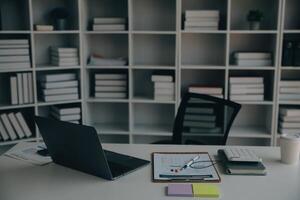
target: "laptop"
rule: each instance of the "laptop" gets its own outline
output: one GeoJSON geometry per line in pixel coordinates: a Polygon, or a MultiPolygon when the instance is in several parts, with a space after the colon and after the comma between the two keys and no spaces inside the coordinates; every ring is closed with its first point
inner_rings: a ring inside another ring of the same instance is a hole
{"type": "Polygon", "coordinates": [[[130,156],[108,151],[103,149],[96,131],[93,127],[60,121],[49,118],[35,116],[35,120],[46,145],[49,153],[52,158],[54,163],[100,177],[109,180],[114,180],[138,169],[150,163],[149,161],[130,156]]]}

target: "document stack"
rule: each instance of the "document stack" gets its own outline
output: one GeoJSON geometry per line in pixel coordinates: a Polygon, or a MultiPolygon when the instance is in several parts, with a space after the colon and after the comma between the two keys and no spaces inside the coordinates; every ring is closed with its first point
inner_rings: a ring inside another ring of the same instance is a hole
{"type": "Polygon", "coordinates": [[[272,66],[272,54],[268,52],[235,52],[233,56],[235,65],[240,66],[272,66]]]}
{"type": "Polygon", "coordinates": [[[158,72],[159,73],[154,73],[151,77],[151,79],[154,84],[154,98],[155,100],[170,101],[174,101],[175,99],[175,84],[172,75],[166,73],[162,73],[158,72]]]}
{"type": "Polygon", "coordinates": [[[296,101],[300,100],[300,81],[288,80],[282,80],[284,81],[280,81],[279,99],[279,100],[284,101],[291,101],[296,100],[296,101]]]}
{"type": "Polygon", "coordinates": [[[50,112],[52,117],[58,120],[74,123],[79,124],[81,119],[81,109],[79,106],[61,105],[51,106],[51,110],[50,112]]]}
{"type": "Polygon", "coordinates": [[[185,16],[184,29],[187,30],[195,31],[200,30],[218,30],[219,28],[219,11],[217,10],[186,10],[185,12],[185,16]]]}
{"type": "Polygon", "coordinates": [[[279,114],[279,125],[278,129],[279,133],[284,134],[291,134],[300,133],[300,110],[299,108],[285,107],[280,107],[279,114]]]}
{"type": "Polygon", "coordinates": [[[18,113],[2,113],[0,116],[0,137],[2,141],[13,140],[28,138],[32,136],[32,133],[28,126],[28,125],[23,116],[21,112],[16,112],[18,113]]]}
{"type": "Polygon", "coordinates": [[[205,94],[216,97],[220,98],[224,98],[223,93],[223,88],[221,87],[206,86],[198,85],[192,85],[190,86],[189,86],[188,90],[190,93],[205,94]]]}
{"type": "Polygon", "coordinates": [[[17,74],[10,77],[10,100],[12,105],[34,103],[33,83],[32,77],[32,73],[17,73],[17,74]]]}
{"type": "Polygon", "coordinates": [[[57,66],[78,66],[79,64],[78,48],[69,48],[55,47],[51,47],[51,64],[57,66]]]}
{"type": "Polygon", "coordinates": [[[23,69],[30,68],[31,66],[29,50],[29,41],[26,39],[1,39],[0,42],[0,70],[3,69],[23,69]]]}
{"type": "Polygon", "coordinates": [[[264,99],[264,78],[262,77],[230,77],[229,82],[230,87],[229,89],[230,99],[233,101],[263,101],[264,99]]]}
{"type": "Polygon", "coordinates": [[[61,74],[50,74],[42,75],[38,77],[39,85],[41,89],[41,98],[46,102],[59,101],[74,100],[79,99],[79,92],[78,88],[79,84],[75,73],[63,73],[61,74]]]}
{"type": "Polygon", "coordinates": [[[123,73],[117,74],[112,73],[114,74],[106,73],[108,74],[102,73],[96,73],[95,76],[95,92],[94,94],[95,98],[107,98],[122,99],[127,98],[127,74],[121,74],[123,73]]]}
{"type": "Polygon", "coordinates": [[[93,23],[93,31],[122,31],[126,30],[126,18],[94,18],[93,23]]]}

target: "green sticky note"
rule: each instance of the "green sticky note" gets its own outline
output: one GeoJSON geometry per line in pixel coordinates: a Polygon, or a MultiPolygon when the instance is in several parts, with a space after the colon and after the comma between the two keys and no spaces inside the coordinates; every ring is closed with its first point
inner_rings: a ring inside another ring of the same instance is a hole
{"type": "Polygon", "coordinates": [[[217,185],[202,183],[196,183],[192,184],[192,185],[194,197],[214,198],[220,197],[219,196],[219,189],[217,185]]]}

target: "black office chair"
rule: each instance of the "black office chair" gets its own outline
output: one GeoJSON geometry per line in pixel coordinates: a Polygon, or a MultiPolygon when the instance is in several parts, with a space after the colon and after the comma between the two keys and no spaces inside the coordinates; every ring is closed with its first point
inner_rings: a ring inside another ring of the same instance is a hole
{"type": "Polygon", "coordinates": [[[187,144],[210,145],[225,145],[226,143],[231,126],[241,107],[241,105],[232,101],[219,98],[203,94],[187,93],[183,97],[180,104],[175,120],[173,127],[173,133],[172,140],[167,140],[155,142],[154,144],[187,144]]]}

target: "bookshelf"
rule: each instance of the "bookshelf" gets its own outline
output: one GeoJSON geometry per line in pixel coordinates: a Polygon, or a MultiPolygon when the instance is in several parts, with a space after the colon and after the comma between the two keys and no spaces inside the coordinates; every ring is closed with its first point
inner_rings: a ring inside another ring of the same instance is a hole
{"type": "MultiPolygon", "coordinates": [[[[82,110],[82,123],[95,126],[103,142],[132,143],[148,143],[163,139],[169,139],[172,134],[172,126],[181,97],[191,84],[216,85],[223,87],[225,98],[229,98],[229,77],[234,76],[259,76],[264,77],[265,89],[265,96],[264,101],[256,101],[242,102],[243,106],[231,130],[228,143],[236,145],[276,145],[279,107],[283,105],[300,105],[299,101],[279,101],[279,80],[290,79],[300,80],[300,69],[294,66],[282,66],[283,40],[288,39],[300,40],[300,20],[296,17],[300,7],[298,0],[142,0],[46,0],[42,2],[38,0],[12,1],[0,1],[1,9],[2,28],[0,32],[0,39],[29,39],[30,43],[31,68],[18,70],[6,69],[0,69],[0,113],[16,111],[21,111],[30,122],[34,115],[48,116],[51,105],[69,104],[79,106],[82,110]],[[39,77],[44,74],[57,74],[70,72],[76,73],[79,81],[80,95],[78,100],[50,102],[43,102],[39,97],[40,90],[37,84],[39,77]],[[123,99],[102,99],[93,97],[94,73],[126,73],[128,78],[127,91],[127,97],[123,99]],[[21,105],[9,105],[9,89],[5,86],[9,80],[9,76],[18,72],[32,72],[34,85],[34,103],[21,105]],[[220,10],[219,30],[184,30],[184,14],[186,10],[220,10]],[[151,80],[151,73],[160,70],[167,71],[175,76],[176,96],[174,101],[153,100],[153,84],[151,80]],[[240,67],[235,65],[232,59],[232,54],[237,51],[267,51],[272,53],[272,65],[263,67],[255,66],[240,67]],[[68,67],[54,66],[50,64],[49,47],[53,45],[68,47],[75,47],[79,49],[79,65],[68,67]],[[70,14],[67,30],[59,31],[35,31],[34,24],[50,24],[49,12],[55,7],[67,7],[70,14]],[[92,31],[92,22],[94,17],[121,17],[127,19],[126,29],[122,31],[92,31]],[[122,58],[127,61],[125,65],[109,66],[89,65],[90,54],[100,54],[104,57],[113,58],[122,58]],[[265,14],[260,30],[248,30],[248,24],[246,20],[247,12],[251,9],[259,9],[265,14]]],[[[36,134],[31,138],[25,140],[34,140],[41,139],[35,126],[31,123],[30,127],[36,134]]],[[[0,142],[0,145],[12,144],[19,141],[0,142]]]]}

